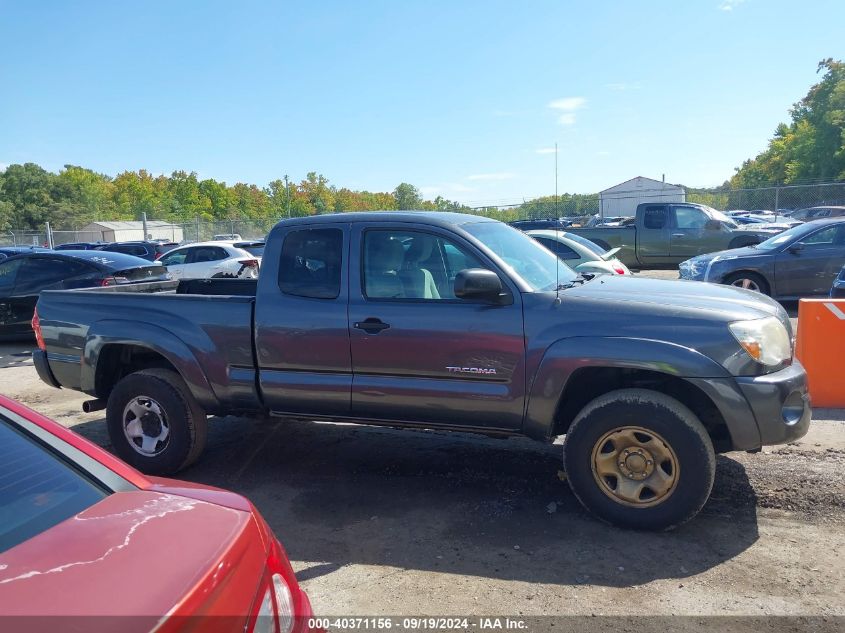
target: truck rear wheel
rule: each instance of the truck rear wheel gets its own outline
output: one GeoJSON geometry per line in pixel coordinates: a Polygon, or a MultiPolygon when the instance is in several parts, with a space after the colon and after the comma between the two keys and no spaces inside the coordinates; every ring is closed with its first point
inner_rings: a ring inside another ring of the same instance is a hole
{"type": "Polygon", "coordinates": [[[679,401],[658,392],[642,389],[622,389],[605,394],[588,403],[571,425],[564,442],[564,466],[572,491],[585,507],[601,519],[622,527],[637,529],[668,530],[685,522],[697,514],[709,497],[715,475],[715,455],[711,440],[697,417],[679,401]]]}
{"type": "Polygon", "coordinates": [[[205,446],[207,431],[207,418],[179,374],[169,369],[152,368],[135,372],[120,380],[110,394],[107,405],[107,425],[112,445],[118,456],[142,472],[153,475],[170,475],[188,466],[198,458],[205,446]]]}

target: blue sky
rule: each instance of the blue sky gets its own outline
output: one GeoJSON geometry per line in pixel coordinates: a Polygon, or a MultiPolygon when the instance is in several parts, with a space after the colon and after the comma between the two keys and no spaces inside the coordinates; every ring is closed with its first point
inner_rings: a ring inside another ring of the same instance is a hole
{"type": "Polygon", "coordinates": [[[159,174],[183,169],[231,183],[241,181],[262,185],[287,173],[296,180],[313,170],[325,174],[334,185],[377,191],[391,190],[401,181],[411,182],[425,193],[477,204],[513,202],[554,192],[554,142],[559,142],[559,191],[591,193],[640,174],[698,187],[721,184],[743,160],[758,153],[791,107],[818,78],[815,65],[824,57],[845,58],[845,4],[839,0],[667,0],[618,2],[516,1],[252,2],[246,1],[52,2],[0,0],[0,165],[31,161],[56,171],[69,162],[110,174],[141,167],[159,174]]]}

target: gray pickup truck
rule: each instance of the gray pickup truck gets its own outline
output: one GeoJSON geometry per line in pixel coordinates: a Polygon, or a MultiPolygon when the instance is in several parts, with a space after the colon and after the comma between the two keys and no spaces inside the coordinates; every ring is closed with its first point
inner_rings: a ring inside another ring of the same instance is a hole
{"type": "Polygon", "coordinates": [[[81,291],[43,292],[33,322],[39,347],[34,353],[35,366],[44,382],[92,395],[84,410],[107,409],[106,422],[115,452],[148,474],[170,474],[197,460],[206,439],[206,415],[253,414],[422,429],[441,428],[499,436],[523,435],[547,443],[565,434],[563,454],[569,485],[584,505],[601,518],[623,526],[660,529],[677,525],[695,515],[710,495],[717,453],[789,442],[806,434],[811,416],[804,369],[793,357],[791,323],[783,308],[766,297],[737,288],[616,276],[580,277],[529,236],[502,223],[466,214],[383,212],[330,215],[282,221],[269,234],[259,280],[193,280],[81,291]]]}
{"type": "Polygon", "coordinates": [[[777,233],[780,229],[757,229],[740,226],[726,215],[705,205],[689,203],[656,203],[638,204],[634,220],[630,225],[615,227],[580,228],[567,228],[566,231],[585,237],[606,249],[621,247],[617,257],[628,266],[636,268],[674,265],[697,255],[746,246],[759,243],[777,233]]]}

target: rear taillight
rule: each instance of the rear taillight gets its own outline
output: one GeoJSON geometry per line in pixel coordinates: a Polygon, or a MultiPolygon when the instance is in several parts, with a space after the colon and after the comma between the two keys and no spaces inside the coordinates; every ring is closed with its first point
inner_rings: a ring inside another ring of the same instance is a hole
{"type": "Polygon", "coordinates": [[[106,277],[101,280],[100,285],[102,287],[106,287],[116,285],[116,279],[113,277],[106,277]]]}
{"type": "Polygon", "coordinates": [[[154,257],[154,261],[157,261],[162,257],[163,253],[156,253],[154,257]]]}
{"type": "Polygon", "coordinates": [[[46,346],[44,342],[41,330],[39,317],[36,309],[33,316],[31,323],[32,328],[35,335],[36,340],[38,348],[42,350],[42,351],[46,351],[46,346]]]}
{"type": "Polygon", "coordinates": [[[259,261],[256,259],[246,259],[242,260],[238,260],[238,261],[242,266],[249,267],[256,267],[256,269],[259,265],[259,261]]]}
{"type": "Polygon", "coordinates": [[[263,579],[261,597],[254,612],[254,618],[251,629],[251,633],[292,633],[296,620],[294,600],[290,585],[286,577],[293,578],[292,572],[283,551],[274,538],[267,561],[267,570],[263,579]]]}
{"type": "Polygon", "coordinates": [[[620,266],[613,266],[613,269],[616,274],[621,275],[625,275],[626,273],[625,269],[620,266]]]}

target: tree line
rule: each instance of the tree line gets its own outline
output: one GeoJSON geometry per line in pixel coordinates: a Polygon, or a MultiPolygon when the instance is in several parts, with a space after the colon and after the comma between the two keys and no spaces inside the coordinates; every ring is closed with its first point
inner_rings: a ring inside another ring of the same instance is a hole
{"type": "MultiPolygon", "coordinates": [[[[390,192],[355,191],[334,185],[323,175],[313,171],[297,182],[277,178],[264,187],[243,183],[229,184],[211,178],[200,180],[195,172],[175,171],[169,175],[154,175],[145,170],[123,172],[113,177],[80,166],[68,165],[55,174],[34,163],[9,165],[0,175],[0,231],[42,228],[47,220],[57,229],[77,229],[95,220],[134,220],[146,213],[148,217],[177,223],[237,219],[274,219],[334,212],[414,209],[471,212],[506,221],[522,218],[589,215],[598,212],[598,194],[567,194],[539,197],[507,209],[491,208],[474,209],[439,196],[431,200],[424,199],[417,187],[403,182],[390,192]]],[[[771,192],[761,191],[757,197],[736,190],[802,183],[845,180],[845,63],[828,59],[819,63],[818,71],[825,74],[790,111],[791,121],[779,125],[765,150],[736,169],[736,173],[718,188],[690,191],[688,199],[720,208],[771,208],[771,192]]],[[[814,204],[817,199],[802,200],[793,192],[793,207],[814,204]]]]}

